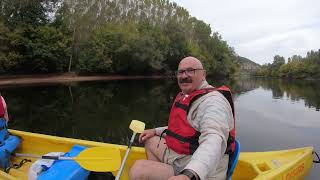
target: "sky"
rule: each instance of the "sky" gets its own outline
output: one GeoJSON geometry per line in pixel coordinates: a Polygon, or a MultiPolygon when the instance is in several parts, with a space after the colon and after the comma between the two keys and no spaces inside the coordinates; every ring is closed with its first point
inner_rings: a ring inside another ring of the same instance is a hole
{"type": "Polygon", "coordinates": [[[172,0],[189,11],[190,15],[209,24],[214,32],[218,32],[229,45],[234,48],[237,54],[250,59],[258,64],[272,63],[275,55],[284,56],[286,59],[294,55],[300,55],[305,57],[307,52],[311,50],[316,50],[320,49],[320,0],[221,0],[172,0]]]}

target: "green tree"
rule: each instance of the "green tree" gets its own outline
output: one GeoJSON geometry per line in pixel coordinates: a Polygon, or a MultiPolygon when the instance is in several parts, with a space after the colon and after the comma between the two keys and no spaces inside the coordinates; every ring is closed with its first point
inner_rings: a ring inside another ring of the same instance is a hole
{"type": "Polygon", "coordinates": [[[26,57],[27,61],[25,63],[28,72],[42,72],[40,73],[47,72],[65,72],[67,69],[68,59],[70,55],[70,44],[71,40],[60,31],[54,27],[50,26],[42,26],[35,29],[31,32],[30,39],[27,44],[28,52],[26,53],[26,57]]]}
{"type": "Polygon", "coordinates": [[[21,60],[22,59],[22,55],[20,53],[18,49],[19,39],[22,37],[18,35],[18,34],[14,32],[10,32],[8,28],[6,27],[2,21],[0,21],[0,73],[12,72],[17,66],[21,60]]]}
{"type": "MultiPolygon", "coordinates": [[[[84,73],[109,73],[132,74],[145,74],[170,73],[175,70],[181,58],[191,55],[195,56],[202,60],[209,75],[225,77],[235,72],[235,53],[221,37],[218,33],[214,32],[208,24],[191,16],[187,10],[168,0],[134,0],[130,1],[122,0],[113,1],[109,0],[84,1],[80,0],[28,0],[24,1],[20,0],[4,1],[0,2],[0,19],[2,23],[0,27],[1,35],[0,40],[7,43],[0,46],[1,50],[0,59],[2,66],[0,71],[8,73],[27,73],[62,72],[74,70],[84,73]]],[[[307,70],[311,72],[313,69],[308,66],[307,70]]]]}

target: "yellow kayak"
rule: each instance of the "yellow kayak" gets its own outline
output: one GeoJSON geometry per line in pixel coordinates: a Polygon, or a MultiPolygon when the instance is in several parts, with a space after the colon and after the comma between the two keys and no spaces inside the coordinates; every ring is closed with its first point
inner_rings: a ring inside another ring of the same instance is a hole
{"type": "MultiPolygon", "coordinates": [[[[303,179],[312,167],[313,156],[312,155],[313,147],[305,147],[303,148],[279,151],[261,152],[241,152],[236,168],[232,177],[233,180],[248,180],[255,179],[259,180],[266,179],[277,179],[281,180],[294,179],[303,179]]],[[[21,137],[21,144],[15,152],[19,153],[41,155],[51,152],[66,152],[70,150],[74,144],[90,147],[98,147],[117,148],[120,150],[122,159],[124,157],[127,146],[90,141],[46,135],[26,132],[15,130],[10,130],[10,134],[21,137]]],[[[38,159],[29,158],[32,162],[25,163],[22,167],[15,169],[11,169],[8,174],[0,170],[0,179],[27,179],[29,168],[33,162],[38,159]]],[[[128,179],[128,171],[136,159],[145,159],[146,157],[144,149],[139,147],[133,147],[130,153],[121,179],[128,179]]],[[[20,157],[12,157],[11,162],[18,163],[24,158],[20,157]]],[[[111,172],[115,175],[118,172],[111,172]]]]}

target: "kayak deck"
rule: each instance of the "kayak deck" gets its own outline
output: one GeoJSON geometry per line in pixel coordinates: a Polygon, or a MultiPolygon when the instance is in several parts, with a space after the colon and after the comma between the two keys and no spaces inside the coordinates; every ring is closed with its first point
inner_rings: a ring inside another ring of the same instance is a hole
{"type": "Polygon", "coordinates": [[[276,151],[264,152],[244,152],[240,154],[239,160],[237,166],[233,175],[233,179],[238,179],[242,180],[247,179],[279,179],[283,180],[288,179],[303,179],[308,173],[312,166],[312,155],[313,147],[306,147],[302,148],[287,150],[276,151]]]}

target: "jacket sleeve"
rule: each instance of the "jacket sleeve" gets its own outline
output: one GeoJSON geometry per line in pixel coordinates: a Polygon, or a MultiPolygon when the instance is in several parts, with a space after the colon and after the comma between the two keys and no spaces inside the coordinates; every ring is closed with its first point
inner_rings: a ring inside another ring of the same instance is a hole
{"type": "Polygon", "coordinates": [[[199,146],[192,156],[191,160],[185,169],[190,169],[196,172],[201,179],[205,180],[209,172],[211,174],[215,172],[220,162],[224,155],[225,151],[227,147],[227,140],[229,132],[232,128],[233,124],[233,120],[232,111],[230,106],[227,100],[220,94],[215,94],[206,98],[197,106],[195,111],[191,114],[192,124],[201,134],[199,138],[199,146]]]}
{"type": "Polygon", "coordinates": [[[159,127],[155,128],[156,134],[158,136],[160,136],[163,131],[169,127],[167,126],[163,127],[159,127]]]}

